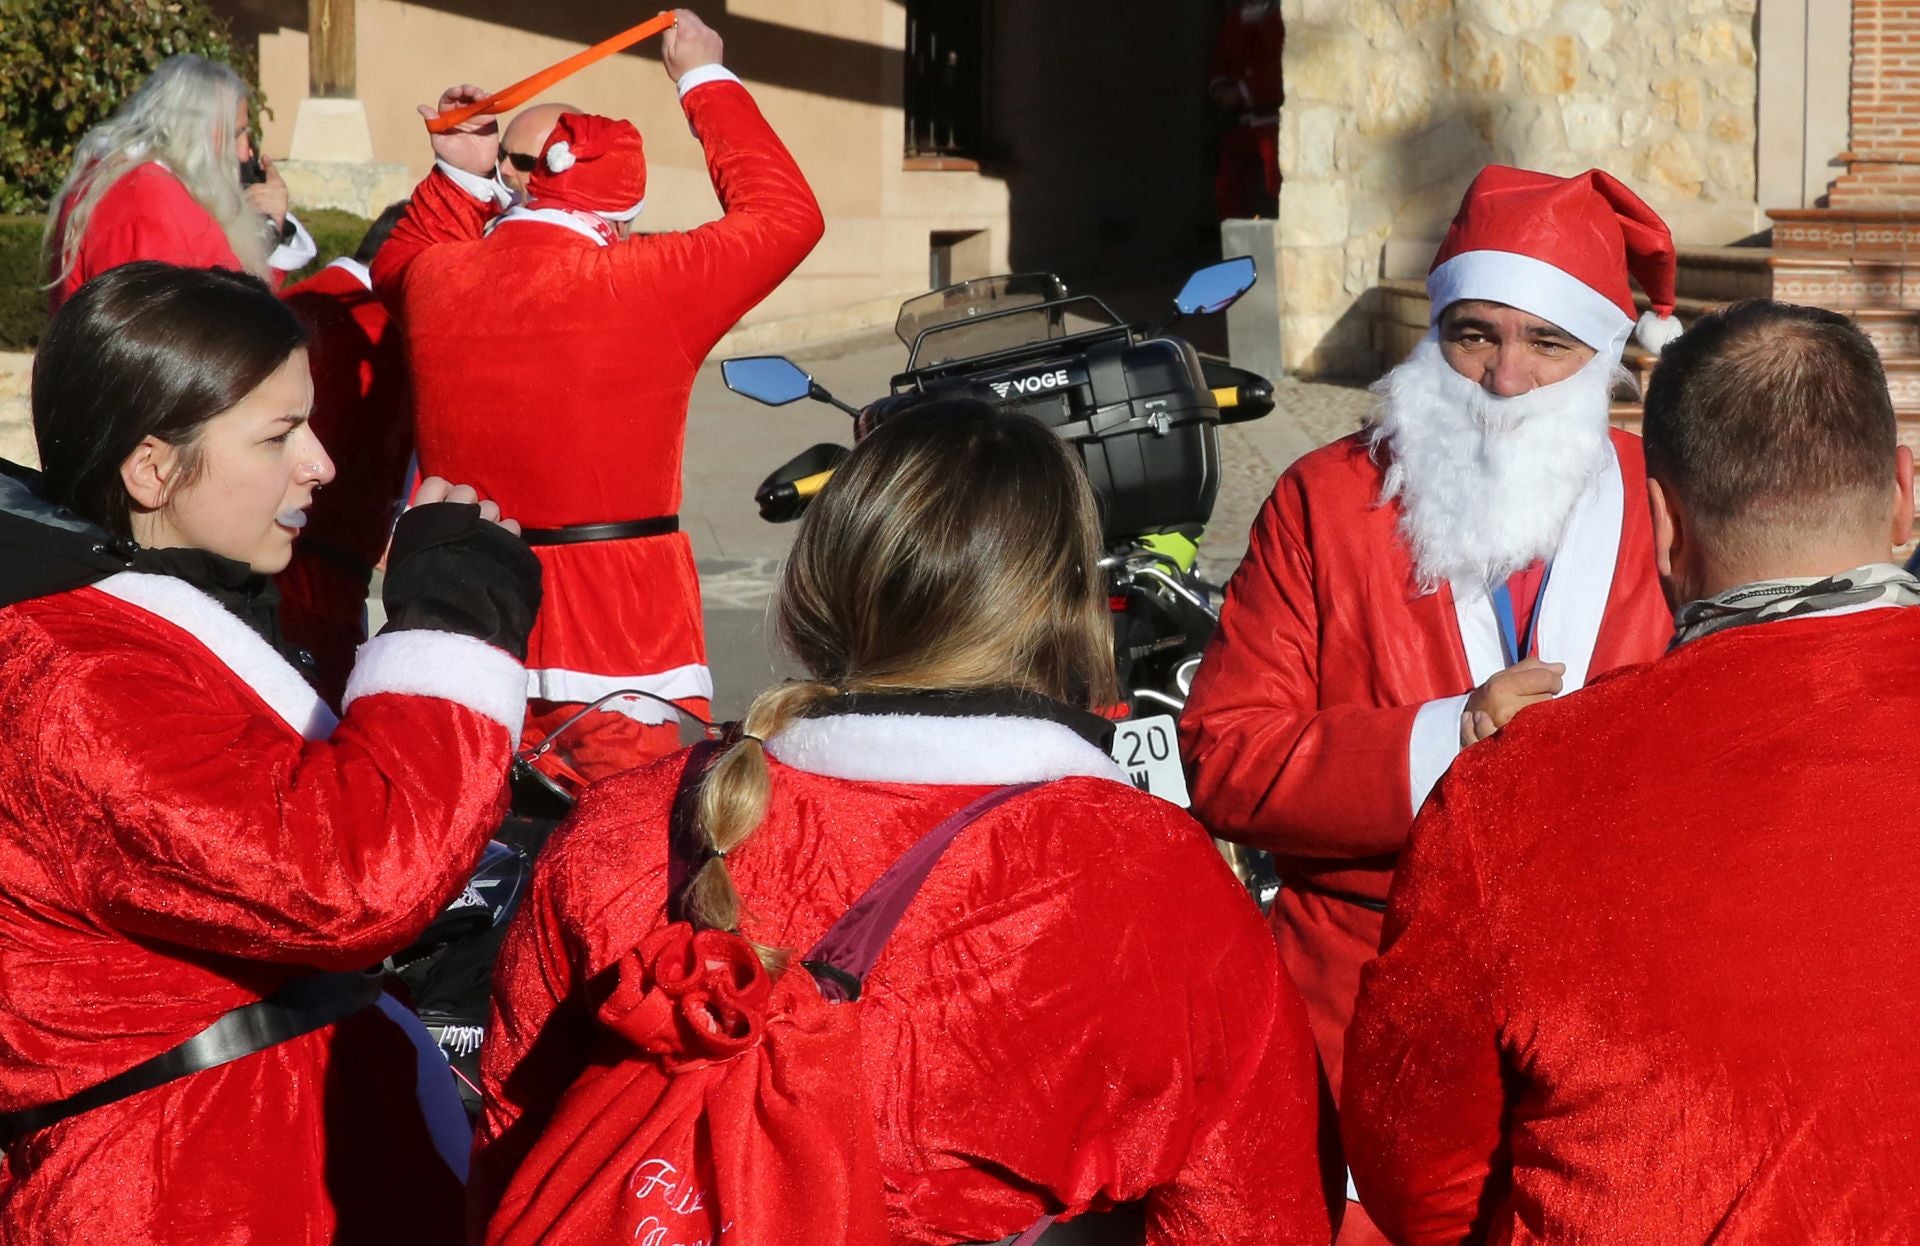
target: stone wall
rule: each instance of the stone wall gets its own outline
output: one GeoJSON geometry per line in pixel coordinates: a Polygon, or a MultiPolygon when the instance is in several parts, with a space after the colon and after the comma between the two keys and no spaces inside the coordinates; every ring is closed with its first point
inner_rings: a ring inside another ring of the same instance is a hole
{"type": "Polygon", "coordinates": [[[1441,236],[1463,190],[1480,166],[1496,161],[1565,175],[1600,166],[1627,181],[1664,214],[1682,244],[1723,244],[1765,227],[1755,198],[1756,0],[1284,0],[1286,102],[1280,133],[1279,265],[1284,288],[1283,353],[1288,369],[1310,374],[1367,375],[1379,366],[1371,334],[1371,302],[1388,240],[1401,240],[1410,255],[1441,236]]]}

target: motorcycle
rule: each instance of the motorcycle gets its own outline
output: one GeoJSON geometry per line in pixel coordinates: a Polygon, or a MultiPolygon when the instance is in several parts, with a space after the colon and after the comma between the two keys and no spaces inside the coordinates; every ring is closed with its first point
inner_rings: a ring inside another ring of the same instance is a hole
{"type": "MultiPolygon", "coordinates": [[[[1039,272],[965,281],[905,302],[894,330],[909,352],[906,368],[889,382],[890,394],[859,409],[843,401],[792,361],[776,355],[723,360],[722,379],[732,392],[772,407],[807,399],[832,405],[853,417],[855,440],[907,404],[965,395],[1035,416],[1079,450],[1100,505],[1117,668],[1125,703],[1116,708],[1115,758],[1137,786],[1185,807],[1189,802],[1175,729],[1204,649],[1215,628],[1223,588],[1204,580],[1195,567],[1198,544],[1221,482],[1218,425],[1261,418],[1273,409],[1273,387],[1265,378],[1223,362],[1201,359],[1190,343],[1167,332],[1183,317],[1221,313],[1254,285],[1252,260],[1241,256],[1194,272],[1174,300],[1174,315],[1154,326],[1124,322],[1100,298],[1070,295],[1058,276],[1039,272]]],[[[775,523],[797,521],[849,450],[825,442],[808,448],[769,475],[754,495],[763,518],[775,523]]],[[[1221,849],[1265,911],[1279,888],[1266,855],[1222,842],[1221,849]]]]}

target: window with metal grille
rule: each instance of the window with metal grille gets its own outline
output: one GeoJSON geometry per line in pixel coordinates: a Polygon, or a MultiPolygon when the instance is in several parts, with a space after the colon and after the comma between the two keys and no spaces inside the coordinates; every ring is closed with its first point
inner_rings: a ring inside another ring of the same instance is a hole
{"type": "Polygon", "coordinates": [[[987,23],[986,0],[907,0],[907,23],[905,76],[906,156],[910,158],[949,158],[975,160],[983,156],[986,143],[985,95],[987,23]]]}

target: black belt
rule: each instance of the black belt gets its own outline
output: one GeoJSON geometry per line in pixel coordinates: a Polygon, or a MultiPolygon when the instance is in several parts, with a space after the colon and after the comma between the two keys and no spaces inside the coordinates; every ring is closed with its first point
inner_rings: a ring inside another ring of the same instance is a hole
{"type": "Polygon", "coordinates": [[[22,1137],[69,1118],[190,1075],[228,1063],[340,1021],[374,1003],[381,991],[381,974],[348,972],[307,975],[291,980],[265,998],[228,1011],[201,1032],[174,1047],[92,1087],[53,1103],[0,1115],[0,1151],[8,1148],[22,1137]]]}
{"type": "Polygon", "coordinates": [[[530,545],[558,545],[609,541],[666,535],[678,532],[680,527],[677,514],[630,521],[573,525],[547,529],[522,529],[522,537],[530,545]]]}

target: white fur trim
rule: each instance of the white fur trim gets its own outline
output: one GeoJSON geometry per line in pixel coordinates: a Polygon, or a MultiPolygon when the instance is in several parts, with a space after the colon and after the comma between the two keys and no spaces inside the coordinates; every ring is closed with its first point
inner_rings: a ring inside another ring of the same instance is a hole
{"type": "Polygon", "coordinates": [[[1428,796],[1460,751],[1461,720],[1471,693],[1422,703],[1416,714],[1409,739],[1410,816],[1417,814],[1428,796]]]}
{"type": "Polygon", "coordinates": [[[568,229],[592,240],[598,246],[608,246],[607,240],[590,225],[567,212],[554,209],[529,208],[523,205],[518,205],[511,208],[493,223],[497,226],[523,222],[553,225],[568,229]]]}
{"type": "Polygon", "coordinates": [[[595,213],[603,218],[617,223],[630,221],[636,218],[645,207],[646,201],[644,196],[630,208],[620,212],[601,211],[595,213]]]}
{"type": "Polygon", "coordinates": [[[450,701],[501,724],[517,740],[525,721],[527,679],[523,665],[508,654],[475,638],[448,632],[421,630],[384,633],[360,647],[344,694],[343,710],[362,697],[383,693],[430,697],[450,701]]]}
{"type": "Polygon", "coordinates": [[[1607,464],[1575,506],[1554,561],[1552,574],[1540,607],[1538,649],[1543,661],[1566,663],[1562,695],[1584,687],[1611,591],[1620,550],[1625,504],[1623,481],[1617,457],[1609,440],[1607,464]]]}
{"type": "Polygon", "coordinates": [[[292,272],[305,266],[318,257],[317,243],[296,216],[289,211],[285,219],[293,225],[294,233],[292,240],[279,244],[269,256],[269,267],[281,272],[292,272]]]}
{"type": "Polygon", "coordinates": [[[473,1134],[448,1062],[417,1015],[384,991],[375,1000],[380,1012],[404,1033],[416,1051],[416,1101],[435,1150],[463,1185],[468,1175],[473,1134]]]}
{"type": "Polygon", "coordinates": [[[678,97],[683,100],[692,91],[701,86],[716,82],[732,82],[739,85],[740,80],[734,73],[719,64],[715,63],[694,68],[686,72],[677,82],[678,97]]]}
{"type": "Polygon", "coordinates": [[[796,720],[767,743],[768,752],[782,763],[804,771],[846,780],[941,785],[982,785],[1044,781],[1082,774],[1128,784],[1127,775],[1112,759],[1064,725],[1046,720],[1006,716],[947,717],[897,714],[849,715],[796,720]]]}
{"type": "Polygon", "coordinates": [[[207,649],[211,655],[254,692],[297,733],[310,740],[326,739],[337,724],[337,717],[298,672],[254,630],[210,596],[177,577],[123,571],[93,585],[96,590],[164,620],[186,632],[207,649]]]}
{"type": "MultiPolygon", "coordinates": [[[[1543,661],[1566,663],[1562,695],[1584,686],[1614,578],[1624,517],[1624,487],[1617,457],[1609,441],[1606,465],[1576,503],[1558,548],[1539,609],[1537,650],[1543,661]]],[[[1488,593],[1473,586],[1450,585],[1463,651],[1476,687],[1506,666],[1499,627],[1488,593]]]]}
{"type": "Polygon", "coordinates": [[[1595,349],[1619,359],[1635,322],[1608,298],[1570,274],[1542,260],[1512,252],[1483,250],[1460,253],[1433,270],[1426,280],[1431,302],[1430,324],[1437,325],[1446,308],[1464,299],[1498,302],[1548,320],[1595,349]]]}
{"type": "MultiPolygon", "coordinates": [[[[560,668],[538,668],[527,671],[530,696],[551,702],[585,704],[622,689],[637,689],[672,701],[713,698],[713,684],[710,670],[703,664],[688,664],[661,672],[646,674],[606,675],[560,668]]],[[[603,709],[626,716],[650,726],[677,720],[673,710],[649,698],[624,698],[609,702],[603,709]]]]}
{"type": "Polygon", "coordinates": [[[563,140],[549,146],[543,158],[549,171],[556,174],[563,173],[572,168],[577,162],[567,141],[563,140]]]}
{"type": "Polygon", "coordinates": [[[327,268],[339,268],[353,275],[365,289],[372,291],[371,275],[368,266],[349,256],[341,256],[328,263],[327,268]]]}
{"type": "Polygon", "coordinates": [[[1677,317],[1669,314],[1663,316],[1652,310],[1641,314],[1636,323],[1635,337],[1641,346],[1656,355],[1662,352],[1666,346],[1681,336],[1684,330],[1677,317]]]}

